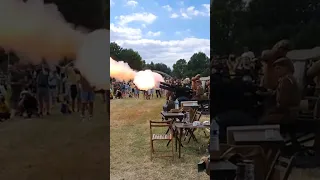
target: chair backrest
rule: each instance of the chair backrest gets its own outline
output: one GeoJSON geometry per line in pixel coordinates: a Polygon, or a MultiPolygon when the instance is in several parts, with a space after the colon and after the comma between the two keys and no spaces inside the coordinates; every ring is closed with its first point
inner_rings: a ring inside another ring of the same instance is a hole
{"type": "Polygon", "coordinates": [[[202,115],[201,111],[196,111],[194,114],[194,115],[191,120],[190,123],[191,121],[191,123],[195,121],[199,121],[202,115]]]}
{"type": "Polygon", "coordinates": [[[167,120],[169,121],[152,121],[148,122],[150,123],[150,131],[152,134],[152,128],[166,127],[170,128],[171,131],[173,129],[171,128],[172,126],[173,121],[171,120],[167,120]]]}
{"type": "Polygon", "coordinates": [[[278,177],[277,179],[283,180],[287,180],[291,172],[293,164],[294,158],[296,156],[291,156],[290,158],[286,158],[282,156],[280,151],[278,151],[276,155],[274,160],[271,165],[270,171],[268,172],[266,180],[271,180],[276,177],[278,177]]]}

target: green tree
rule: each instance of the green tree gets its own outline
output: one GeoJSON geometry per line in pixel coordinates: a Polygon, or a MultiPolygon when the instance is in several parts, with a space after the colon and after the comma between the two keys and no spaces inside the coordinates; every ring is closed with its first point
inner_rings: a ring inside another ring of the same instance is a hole
{"type": "Polygon", "coordinates": [[[138,70],[142,70],[142,65],[143,65],[141,56],[140,55],[137,51],[135,51],[132,49],[122,49],[122,50],[119,56],[120,56],[121,60],[122,60],[128,63],[129,66],[133,69],[138,70]]]}
{"type": "Polygon", "coordinates": [[[320,37],[319,30],[320,32],[320,6],[318,0],[309,0],[305,1],[297,0],[284,0],[280,1],[276,0],[252,0],[247,4],[240,0],[214,0],[211,11],[211,32],[212,36],[211,41],[212,55],[226,55],[230,53],[241,54],[244,46],[248,46],[251,50],[257,54],[260,54],[263,49],[270,48],[278,41],[282,39],[290,39],[296,49],[312,48],[315,46],[319,45],[320,37]]]}
{"type": "Polygon", "coordinates": [[[187,61],[184,59],[179,59],[173,66],[172,75],[175,77],[180,78],[184,78],[186,77],[187,65],[187,61]]]}
{"type": "Polygon", "coordinates": [[[116,43],[115,42],[111,42],[110,45],[110,55],[113,59],[119,61],[117,60],[121,60],[121,57],[120,56],[123,49],[116,43]]]}
{"type": "Polygon", "coordinates": [[[209,64],[210,66],[210,61],[209,57],[207,57],[205,53],[201,52],[199,52],[194,54],[193,54],[189,61],[188,60],[187,66],[187,70],[186,75],[189,77],[195,76],[195,75],[199,74],[202,76],[208,76],[210,75],[209,64]]]}
{"type": "Polygon", "coordinates": [[[163,72],[169,75],[171,74],[171,69],[165,64],[161,63],[157,63],[154,65],[154,69],[152,70],[155,70],[163,72]]]}

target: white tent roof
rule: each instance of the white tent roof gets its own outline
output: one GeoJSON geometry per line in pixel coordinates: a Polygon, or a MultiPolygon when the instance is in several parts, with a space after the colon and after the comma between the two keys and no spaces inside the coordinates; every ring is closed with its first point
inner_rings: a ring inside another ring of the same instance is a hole
{"type": "Polygon", "coordinates": [[[206,77],[200,77],[201,82],[202,81],[205,81],[210,80],[210,76],[206,77]]]}
{"type": "Polygon", "coordinates": [[[297,50],[293,50],[287,53],[287,57],[291,59],[292,60],[302,60],[315,59],[320,58],[320,47],[316,47],[312,49],[305,49],[297,50]]]}

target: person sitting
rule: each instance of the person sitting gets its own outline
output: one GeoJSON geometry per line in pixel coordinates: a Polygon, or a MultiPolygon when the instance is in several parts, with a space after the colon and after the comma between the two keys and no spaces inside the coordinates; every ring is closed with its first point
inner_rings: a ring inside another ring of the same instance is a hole
{"type": "Polygon", "coordinates": [[[10,110],[5,101],[5,97],[2,95],[0,95],[0,120],[1,122],[5,120],[8,120],[10,117],[10,110]]]}
{"type": "Polygon", "coordinates": [[[226,131],[227,127],[232,126],[243,126],[263,124],[287,124],[294,123],[294,121],[298,116],[301,97],[300,89],[296,80],[293,76],[294,70],[293,64],[290,59],[286,58],[281,58],[277,60],[273,63],[277,78],[279,76],[279,82],[275,91],[270,91],[270,95],[273,95],[275,98],[273,105],[268,105],[263,114],[258,117],[255,117],[244,111],[243,110],[235,109],[224,112],[217,115],[217,121],[220,127],[220,141],[222,142],[226,140],[226,131]],[[241,121],[238,120],[241,119],[241,121]]]}
{"type": "Polygon", "coordinates": [[[68,98],[69,97],[65,96],[61,104],[61,107],[60,112],[63,114],[71,114],[71,112],[72,112],[70,107],[69,104],[68,98]]]}
{"type": "Polygon", "coordinates": [[[265,124],[281,124],[292,123],[297,117],[299,112],[299,108],[301,99],[301,94],[299,86],[297,81],[293,75],[294,71],[294,65],[290,59],[284,57],[277,60],[272,64],[275,70],[276,76],[280,78],[276,89],[274,92],[276,100],[275,99],[276,104],[268,110],[260,121],[260,123],[265,124]]]}
{"type": "Polygon", "coordinates": [[[116,94],[115,98],[118,99],[122,99],[122,93],[120,89],[118,89],[116,90],[116,94]]]}
{"type": "Polygon", "coordinates": [[[21,92],[20,96],[20,100],[19,105],[20,113],[22,116],[25,112],[26,113],[28,118],[32,118],[31,117],[34,113],[37,116],[39,116],[38,111],[38,104],[37,100],[32,94],[29,89],[25,89],[25,90],[21,92]]]}

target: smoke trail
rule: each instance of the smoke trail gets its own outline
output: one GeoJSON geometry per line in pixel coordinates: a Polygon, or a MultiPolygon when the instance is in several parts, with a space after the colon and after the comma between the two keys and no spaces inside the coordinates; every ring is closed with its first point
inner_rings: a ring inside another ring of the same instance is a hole
{"type": "Polygon", "coordinates": [[[134,84],[141,90],[147,90],[155,87],[159,87],[160,83],[160,82],[164,82],[164,81],[163,77],[159,74],[151,71],[151,70],[138,71],[138,72],[131,69],[129,65],[126,63],[122,61],[118,62],[114,60],[110,57],[110,76],[118,80],[125,81],[133,80],[134,84]]]}
{"type": "Polygon", "coordinates": [[[56,62],[66,57],[73,59],[76,57],[76,52],[84,37],[84,34],[79,31],[74,30],[71,25],[66,22],[58,10],[57,6],[53,4],[45,4],[39,0],[30,0],[25,2],[14,0],[0,0],[0,46],[7,50],[12,50],[23,60],[27,60],[37,64],[40,63],[42,58],[46,58],[47,61],[56,62]]]}
{"type": "Polygon", "coordinates": [[[82,31],[74,29],[71,24],[67,23],[63,18],[56,5],[52,4],[45,4],[40,0],[31,0],[24,2],[17,0],[0,0],[0,46],[7,51],[12,51],[16,53],[22,61],[27,61],[36,64],[41,63],[41,59],[44,57],[49,64],[57,64],[58,61],[66,57],[70,59],[80,59],[76,67],[85,75],[89,82],[98,87],[106,89],[109,89],[109,76],[107,75],[109,70],[107,61],[109,54],[104,50],[109,47],[109,40],[108,31],[94,33],[88,35],[82,31]],[[90,47],[86,43],[92,44],[92,39],[102,39],[107,40],[108,44],[99,43],[93,44],[96,47],[89,50],[84,49],[90,47]],[[106,79],[98,78],[89,74],[93,72],[104,75],[106,79]],[[101,65],[107,65],[103,71],[102,68],[95,69],[98,67],[96,63],[100,63],[105,62],[101,65]],[[97,54],[105,56],[97,59],[97,54]],[[102,37],[96,38],[97,35],[102,37]],[[99,45],[105,45],[104,47],[99,45]]]}

